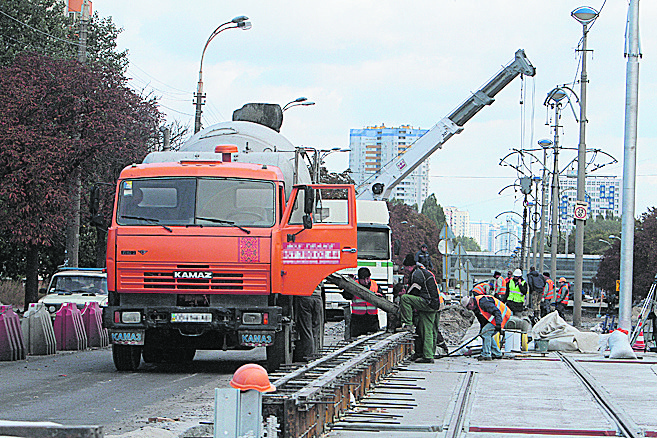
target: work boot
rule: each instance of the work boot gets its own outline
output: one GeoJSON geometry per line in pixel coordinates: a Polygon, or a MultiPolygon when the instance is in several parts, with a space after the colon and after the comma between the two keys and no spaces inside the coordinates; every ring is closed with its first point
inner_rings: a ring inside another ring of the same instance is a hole
{"type": "Polygon", "coordinates": [[[491,361],[492,359],[492,357],[488,356],[478,356],[477,359],[479,361],[491,361]]]}
{"type": "Polygon", "coordinates": [[[417,363],[434,363],[434,359],[433,358],[429,358],[421,357],[414,361],[417,363]]]}
{"type": "Polygon", "coordinates": [[[398,332],[408,332],[415,333],[415,326],[411,324],[403,324],[402,327],[397,329],[398,332]]]}
{"type": "Polygon", "coordinates": [[[503,355],[498,355],[500,356],[494,355],[492,355],[492,359],[494,360],[498,360],[503,359],[503,355]]]}

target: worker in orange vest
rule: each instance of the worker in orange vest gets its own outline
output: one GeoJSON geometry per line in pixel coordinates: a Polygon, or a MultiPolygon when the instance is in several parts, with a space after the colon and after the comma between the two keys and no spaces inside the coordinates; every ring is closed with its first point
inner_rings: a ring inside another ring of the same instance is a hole
{"type": "MultiPolygon", "coordinates": [[[[341,293],[345,298],[351,300],[351,318],[350,331],[351,337],[356,337],[364,334],[373,333],[380,330],[378,315],[378,308],[359,297],[353,295],[345,291],[341,293]]],[[[357,282],[362,286],[379,296],[384,296],[380,293],[378,284],[372,279],[370,270],[366,267],[362,267],[358,270],[357,277],[357,282]]]]}
{"type": "Polygon", "coordinates": [[[555,283],[550,277],[549,272],[544,272],[543,275],[545,279],[545,284],[541,301],[541,318],[547,315],[551,310],[551,306],[555,301],[555,283]]]}
{"type": "Polygon", "coordinates": [[[482,349],[481,356],[477,359],[485,361],[502,358],[502,353],[497,344],[492,338],[494,334],[498,332],[503,334],[503,330],[506,323],[512,315],[511,311],[507,307],[503,302],[491,296],[482,295],[474,297],[463,297],[461,301],[462,306],[474,312],[480,324],[480,334],[482,338],[482,349]]]}
{"type": "Polygon", "coordinates": [[[569,291],[569,284],[563,276],[559,280],[559,287],[557,293],[556,292],[555,306],[558,313],[561,318],[565,319],[565,309],[568,303],[569,291]]]}
{"type": "Polygon", "coordinates": [[[505,295],[506,291],[506,280],[499,271],[495,271],[494,273],[493,294],[496,298],[501,299],[501,297],[505,295]]]}
{"type": "Polygon", "coordinates": [[[471,295],[475,296],[484,295],[492,295],[492,288],[488,281],[484,281],[482,282],[476,283],[471,291],[471,295]]]}

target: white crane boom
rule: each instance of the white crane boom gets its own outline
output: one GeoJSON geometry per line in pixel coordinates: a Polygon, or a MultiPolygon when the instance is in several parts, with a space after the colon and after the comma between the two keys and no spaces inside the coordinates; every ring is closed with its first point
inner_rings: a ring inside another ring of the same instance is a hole
{"type": "Polygon", "coordinates": [[[518,49],[515,54],[515,58],[501,70],[498,74],[472,95],[452,113],[438,122],[434,127],[412,144],[405,152],[389,162],[381,169],[357,187],[357,199],[370,200],[385,200],[389,198],[393,188],[397,185],[449,139],[463,130],[463,125],[485,106],[490,104],[494,101],[493,97],[519,75],[534,76],[536,71],[526,56],[523,49],[518,49]]]}

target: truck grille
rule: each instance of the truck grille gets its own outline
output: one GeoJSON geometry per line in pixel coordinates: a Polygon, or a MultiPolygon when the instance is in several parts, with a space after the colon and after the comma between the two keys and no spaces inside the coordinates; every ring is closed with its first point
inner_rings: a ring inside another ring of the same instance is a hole
{"type": "Polygon", "coordinates": [[[269,294],[269,274],[266,269],[251,265],[247,268],[233,266],[227,267],[204,265],[193,266],[187,265],[179,265],[168,268],[148,269],[126,269],[119,267],[118,272],[119,289],[127,292],[132,291],[154,292],[183,291],[190,293],[213,293],[269,294]],[[173,278],[176,271],[212,273],[211,278],[173,278]]]}

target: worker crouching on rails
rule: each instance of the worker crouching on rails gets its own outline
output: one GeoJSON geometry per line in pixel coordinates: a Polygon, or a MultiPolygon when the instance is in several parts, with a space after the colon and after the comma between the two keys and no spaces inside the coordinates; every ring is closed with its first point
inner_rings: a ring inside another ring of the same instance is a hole
{"type": "Polygon", "coordinates": [[[434,275],[421,264],[416,264],[414,254],[408,254],[404,260],[403,264],[410,272],[406,293],[401,296],[400,303],[402,329],[413,329],[413,310],[417,311],[417,334],[420,339],[419,344],[423,349],[416,354],[421,355],[416,361],[422,363],[433,363],[436,345],[434,340],[435,332],[435,318],[442,304],[442,298],[439,293],[434,275]]]}
{"type": "MultiPolygon", "coordinates": [[[[351,300],[351,337],[356,337],[365,334],[373,333],[380,330],[378,315],[378,308],[362,299],[343,290],[342,294],[345,299],[351,300]]],[[[383,297],[379,290],[379,286],[375,281],[371,279],[371,273],[369,269],[365,267],[361,267],[358,271],[357,276],[357,282],[362,286],[368,289],[375,294],[383,297]]]]}
{"type": "Polygon", "coordinates": [[[475,297],[463,297],[461,301],[462,306],[473,312],[477,318],[480,324],[480,334],[482,338],[482,351],[481,356],[477,359],[486,361],[502,358],[502,353],[498,345],[493,339],[494,334],[498,332],[503,335],[504,326],[511,316],[511,312],[503,302],[491,296],[480,295],[475,297]]]}

